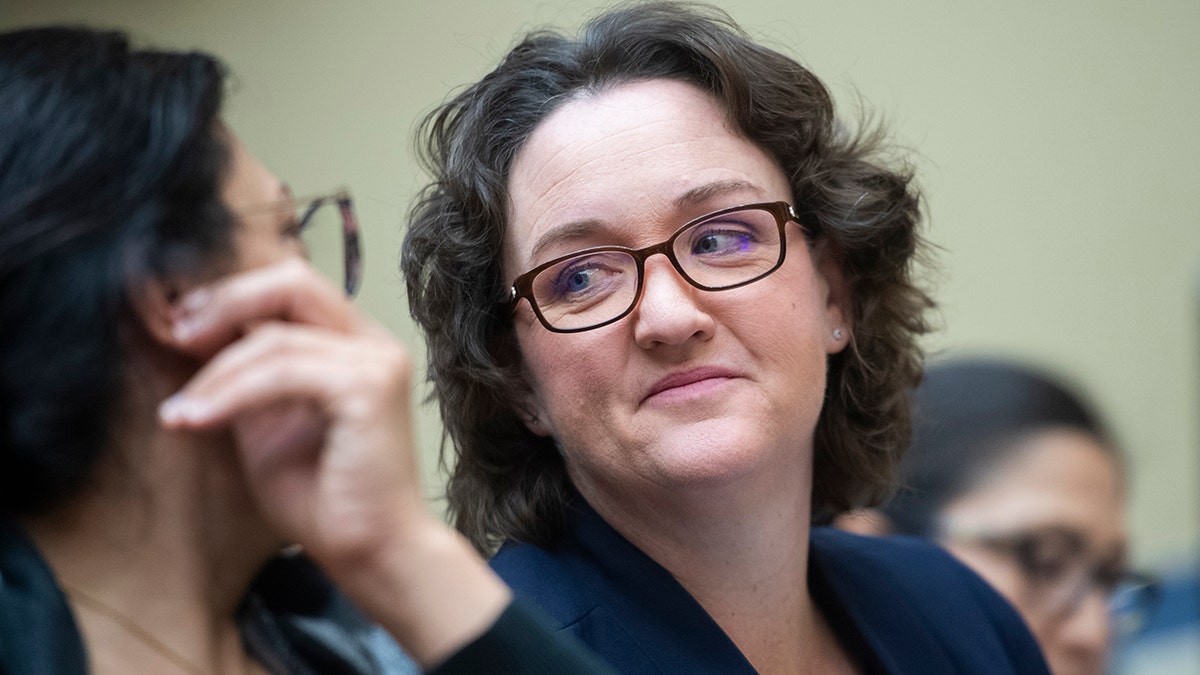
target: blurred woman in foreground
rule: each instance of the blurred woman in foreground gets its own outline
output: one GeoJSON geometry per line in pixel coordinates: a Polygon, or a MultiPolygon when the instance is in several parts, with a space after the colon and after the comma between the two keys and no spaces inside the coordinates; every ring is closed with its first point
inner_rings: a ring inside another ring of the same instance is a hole
{"type": "Polygon", "coordinates": [[[301,232],[324,207],[340,211],[346,244],[346,291],[357,283],[356,231],[348,195],[341,193],[299,203],[218,118],[224,84],[222,67],[208,54],[132,50],[120,34],[53,27],[0,34],[0,467],[0,673],[397,673],[412,667],[392,641],[330,584],[325,574],[401,642],[423,667],[475,673],[483,666],[538,673],[554,667],[589,672],[588,662],[509,602],[509,592],[462,540],[425,510],[416,482],[409,412],[409,359],[403,347],[305,264],[301,232]],[[277,553],[289,543],[303,543],[305,555],[277,553]]]}

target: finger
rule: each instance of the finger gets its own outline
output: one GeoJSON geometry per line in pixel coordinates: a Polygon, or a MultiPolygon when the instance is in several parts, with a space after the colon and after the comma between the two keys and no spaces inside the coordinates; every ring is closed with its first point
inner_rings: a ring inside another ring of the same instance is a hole
{"type": "MultiPolygon", "coordinates": [[[[290,399],[311,399],[331,415],[353,410],[356,416],[364,415],[361,407],[406,406],[412,366],[407,354],[398,344],[369,338],[352,339],[320,329],[274,323],[255,330],[253,334],[224,350],[204,367],[183,390],[162,405],[159,416],[168,427],[209,428],[227,423],[231,417],[251,409],[290,399]]],[[[379,410],[379,414],[396,414],[395,410],[379,410]]]]}
{"type": "Polygon", "coordinates": [[[354,332],[368,329],[369,324],[338,288],[330,284],[307,263],[298,259],[291,259],[281,263],[230,276],[187,295],[176,305],[174,335],[180,348],[196,356],[207,358],[265,321],[285,321],[318,326],[340,332],[354,332]]]}

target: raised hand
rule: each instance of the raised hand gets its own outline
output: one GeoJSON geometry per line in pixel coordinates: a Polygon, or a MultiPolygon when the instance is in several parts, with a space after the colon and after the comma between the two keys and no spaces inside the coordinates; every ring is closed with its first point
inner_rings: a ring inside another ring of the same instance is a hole
{"type": "Polygon", "coordinates": [[[224,278],[184,298],[178,305],[175,335],[179,348],[207,362],[185,387],[160,407],[160,419],[169,428],[202,431],[232,429],[249,485],[265,516],[290,540],[298,542],[369,613],[388,628],[422,663],[432,663],[486,628],[508,601],[508,591],[459,536],[431,515],[422,503],[415,460],[410,397],[412,363],[405,348],[302,261],[295,260],[224,278]]]}

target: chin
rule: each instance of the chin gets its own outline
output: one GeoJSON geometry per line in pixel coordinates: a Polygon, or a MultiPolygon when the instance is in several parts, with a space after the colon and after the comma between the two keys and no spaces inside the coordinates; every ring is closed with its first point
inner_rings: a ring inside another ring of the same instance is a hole
{"type": "Polygon", "coordinates": [[[770,443],[758,433],[732,434],[728,425],[721,424],[712,429],[697,429],[708,433],[688,434],[648,450],[649,459],[661,477],[661,482],[669,482],[682,488],[691,487],[715,488],[730,487],[749,482],[752,487],[765,487],[767,482],[776,480],[793,472],[797,479],[808,474],[802,470],[803,455],[778,443],[770,443]]]}

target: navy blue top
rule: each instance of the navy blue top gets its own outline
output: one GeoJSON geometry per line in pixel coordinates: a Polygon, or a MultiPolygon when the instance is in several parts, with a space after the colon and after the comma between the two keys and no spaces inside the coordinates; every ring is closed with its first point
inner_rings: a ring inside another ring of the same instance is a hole
{"type": "MultiPolygon", "coordinates": [[[[1025,673],[1049,674],[1036,642],[1012,607],[976,575],[939,548],[912,538],[868,538],[829,528],[814,528],[810,540],[808,584],[812,597],[844,647],[867,673],[969,673],[973,675],[1025,673]]],[[[553,551],[514,542],[504,545],[490,564],[517,594],[541,606],[557,623],[559,631],[573,634],[623,673],[719,673],[726,675],[756,672],[740,651],[710,616],[667,571],[626,540],[578,498],[565,539],[553,551]]]]}

